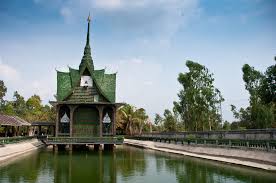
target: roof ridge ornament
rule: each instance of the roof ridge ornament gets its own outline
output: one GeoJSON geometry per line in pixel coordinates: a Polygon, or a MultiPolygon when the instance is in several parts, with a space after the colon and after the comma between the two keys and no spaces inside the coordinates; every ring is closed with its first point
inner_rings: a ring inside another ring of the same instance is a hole
{"type": "Polygon", "coordinates": [[[87,19],[87,21],[90,23],[91,22],[90,11],[87,19]]]}

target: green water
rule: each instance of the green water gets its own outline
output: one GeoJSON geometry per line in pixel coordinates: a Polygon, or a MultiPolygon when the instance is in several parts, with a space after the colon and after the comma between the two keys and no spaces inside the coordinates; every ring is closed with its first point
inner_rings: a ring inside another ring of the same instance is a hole
{"type": "Polygon", "coordinates": [[[156,183],[171,183],[178,182],[182,183],[187,182],[201,183],[208,182],[237,182],[241,183],[246,182],[261,182],[259,183],[271,182],[276,183],[276,174],[260,170],[210,161],[182,156],[154,151],[127,146],[119,146],[113,152],[107,151],[72,151],[74,152],[63,151],[56,152],[51,149],[43,149],[29,154],[5,165],[0,165],[0,183],[49,183],[53,182],[58,183],[72,183],[93,182],[97,183],[104,182],[156,183]]]}

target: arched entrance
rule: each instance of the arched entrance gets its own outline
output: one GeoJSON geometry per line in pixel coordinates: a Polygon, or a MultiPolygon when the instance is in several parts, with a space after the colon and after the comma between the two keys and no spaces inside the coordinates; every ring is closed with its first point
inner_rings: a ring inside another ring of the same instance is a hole
{"type": "Polygon", "coordinates": [[[73,127],[73,136],[78,137],[78,136],[87,137],[99,136],[99,113],[96,107],[90,106],[86,105],[88,106],[81,106],[77,108],[74,112],[73,127]]]}
{"type": "Polygon", "coordinates": [[[63,135],[69,135],[70,133],[70,110],[68,106],[64,105],[65,106],[61,106],[59,110],[59,133],[63,135]]]}
{"type": "Polygon", "coordinates": [[[108,107],[106,107],[105,109],[104,107],[103,113],[102,128],[102,132],[103,136],[108,136],[112,135],[112,131],[113,119],[113,112],[112,108],[108,107]]]}

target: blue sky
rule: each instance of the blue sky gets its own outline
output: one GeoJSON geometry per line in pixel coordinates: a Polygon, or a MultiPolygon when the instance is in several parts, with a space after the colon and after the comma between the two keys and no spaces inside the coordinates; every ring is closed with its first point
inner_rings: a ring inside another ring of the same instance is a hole
{"type": "Polygon", "coordinates": [[[223,105],[223,117],[227,120],[233,120],[229,104],[233,104],[239,107],[248,105],[248,95],[244,87],[241,69],[242,65],[247,63],[262,71],[267,67],[275,63],[273,58],[276,54],[276,1],[270,0],[223,0],[219,1],[195,0],[85,0],[78,1],[72,0],[30,0],[26,1],[18,0],[2,0],[0,6],[0,79],[4,80],[8,89],[7,99],[11,99],[14,91],[18,91],[26,98],[36,93],[42,97],[44,103],[54,99],[53,95],[56,93],[56,69],[66,71],[68,65],[77,68],[80,62],[85,44],[87,24],[86,20],[89,10],[92,14],[91,39],[92,54],[96,69],[106,68],[108,72],[118,72],[117,79],[117,101],[130,103],[139,107],[144,107],[151,117],[156,113],[163,113],[165,108],[171,108],[173,101],[177,99],[177,94],[181,87],[176,80],[179,73],[187,71],[185,64],[186,59],[196,61],[208,67],[214,74],[216,88],[220,89],[225,99],[223,105]]]}

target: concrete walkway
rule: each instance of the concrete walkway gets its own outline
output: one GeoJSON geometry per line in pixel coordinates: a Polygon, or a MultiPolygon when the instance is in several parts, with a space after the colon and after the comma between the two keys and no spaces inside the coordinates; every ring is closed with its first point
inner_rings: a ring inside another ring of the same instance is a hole
{"type": "Polygon", "coordinates": [[[29,140],[18,143],[12,144],[8,144],[2,147],[1,145],[0,148],[0,165],[4,162],[6,161],[14,158],[24,154],[25,153],[32,151],[44,146],[44,144],[40,141],[36,139],[31,139],[33,140],[29,140]]]}
{"type": "MultiPolygon", "coordinates": [[[[150,141],[144,141],[129,139],[125,139],[124,142],[125,144],[132,145],[145,148],[166,152],[184,155],[194,157],[223,162],[240,165],[257,168],[272,171],[276,171],[276,166],[265,162],[261,162],[259,161],[257,162],[253,160],[255,159],[246,159],[248,160],[239,159],[238,153],[236,158],[232,156],[230,157],[226,157],[221,155],[219,156],[214,156],[210,149],[208,153],[208,148],[205,148],[204,154],[197,153],[186,151],[184,150],[183,145],[179,145],[163,143],[156,142],[150,141]]],[[[262,152],[259,154],[255,150],[255,157],[258,156],[263,156],[266,152],[262,152]]],[[[273,153],[272,155],[273,161],[276,156],[276,153],[273,153]]],[[[227,153],[229,149],[224,149],[226,155],[228,154],[227,153]]],[[[195,147],[189,147],[190,150],[195,149],[197,148],[195,147]]],[[[240,151],[240,155],[241,154],[243,150],[237,150],[235,151],[240,151]]],[[[205,147],[201,147],[201,149],[204,148],[205,147]]],[[[263,157],[258,157],[261,158],[263,157]]]]}

